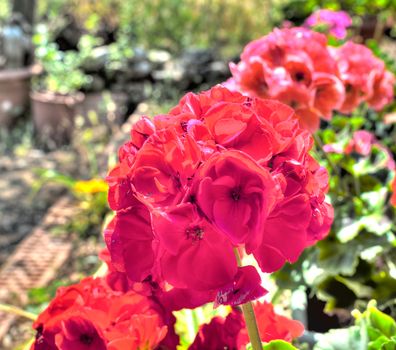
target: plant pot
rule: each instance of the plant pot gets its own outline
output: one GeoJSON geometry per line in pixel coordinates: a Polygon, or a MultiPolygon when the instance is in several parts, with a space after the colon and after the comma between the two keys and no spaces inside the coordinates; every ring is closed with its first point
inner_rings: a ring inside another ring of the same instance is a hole
{"type": "Polygon", "coordinates": [[[25,68],[0,71],[0,128],[10,128],[23,113],[25,113],[29,104],[30,80],[31,77],[34,72],[33,67],[29,67],[25,68]]]}
{"type": "Polygon", "coordinates": [[[94,92],[86,93],[84,101],[79,107],[78,114],[83,116],[86,124],[91,126],[97,123],[108,125],[110,126],[115,125],[122,125],[127,115],[129,99],[128,93],[120,92],[115,92],[105,91],[103,92],[94,92]]]}
{"type": "Polygon", "coordinates": [[[72,138],[74,128],[75,116],[79,106],[84,99],[84,95],[81,93],[77,93],[73,95],[59,95],[47,92],[33,92],[31,95],[32,110],[34,127],[39,142],[50,148],[62,146],[70,143],[72,138]]]}

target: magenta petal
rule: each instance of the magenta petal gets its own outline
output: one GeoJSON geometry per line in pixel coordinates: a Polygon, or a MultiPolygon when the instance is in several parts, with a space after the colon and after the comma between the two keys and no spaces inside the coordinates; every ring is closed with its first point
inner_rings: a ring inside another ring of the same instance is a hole
{"type": "Polygon", "coordinates": [[[161,304],[168,310],[176,311],[187,308],[190,309],[196,308],[213,301],[215,295],[215,291],[198,291],[190,289],[182,288],[174,288],[169,291],[164,293],[161,297],[161,304]]]}
{"type": "Polygon", "coordinates": [[[253,266],[249,265],[248,266],[240,267],[234,279],[233,283],[219,290],[214,303],[214,308],[221,304],[234,306],[242,304],[260,298],[268,292],[261,285],[261,279],[256,269],[253,266]]]}
{"type": "Polygon", "coordinates": [[[271,273],[280,269],[286,262],[286,258],[275,248],[271,246],[262,244],[259,251],[264,253],[260,255],[257,251],[253,254],[259,264],[261,271],[267,273],[271,273]]]}
{"type": "Polygon", "coordinates": [[[261,268],[265,272],[274,272],[282,266],[281,261],[283,256],[283,261],[295,262],[308,244],[307,230],[311,220],[312,211],[308,196],[304,195],[296,195],[298,196],[286,199],[270,216],[267,220],[264,231],[263,239],[262,243],[253,253],[261,268]]]}
{"type": "Polygon", "coordinates": [[[219,228],[226,234],[234,244],[238,244],[244,242],[249,232],[249,228],[246,223],[246,219],[244,219],[248,213],[246,211],[246,206],[238,205],[238,203],[227,200],[222,201],[216,200],[213,205],[213,214],[216,219],[216,223],[219,228]]]}
{"type": "MultiPolygon", "coordinates": [[[[216,237],[207,237],[193,247],[186,248],[185,252],[178,257],[178,275],[187,285],[196,290],[215,289],[226,284],[232,279],[236,272],[236,262],[231,245],[218,235],[216,237]]],[[[211,233],[207,232],[207,236],[211,233]]]]}
{"type": "Polygon", "coordinates": [[[116,216],[110,224],[105,232],[105,238],[111,257],[112,264],[117,271],[126,272],[129,278],[134,281],[141,282],[150,274],[154,261],[154,255],[152,247],[153,238],[153,234],[151,226],[151,221],[148,209],[144,205],[140,204],[126,210],[118,212],[116,216]]]}
{"type": "MultiPolygon", "coordinates": [[[[156,234],[158,238],[167,250],[172,254],[177,254],[185,238],[185,234],[183,230],[186,219],[183,212],[179,210],[179,213],[174,213],[171,215],[167,215],[164,213],[158,212],[153,215],[153,226],[156,234]]],[[[185,211],[188,212],[191,210],[186,207],[185,211]]]]}

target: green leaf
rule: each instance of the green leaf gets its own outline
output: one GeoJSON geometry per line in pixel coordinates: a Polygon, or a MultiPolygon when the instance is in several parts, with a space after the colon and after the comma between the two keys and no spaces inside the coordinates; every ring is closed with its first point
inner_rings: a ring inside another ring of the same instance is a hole
{"type": "Polygon", "coordinates": [[[377,329],[389,338],[395,335],[396,333],[396,321],[391,318],[391,317],[380,311],[376,308],[373,306],[368,308],[369,314],[369,319],[371,326],[377,329]]]}
{"type": "Polygon", "coordinates": [[[354,221],[354,220],[350,218],[346,218],[344,219],[348,221],[347,222],[336,234],[341,243],[345,243],[355,238],[359,233],[362,227],[362,223],[359,221],[354,221]]]}
{"type": "Polygon", "coordinates": [[[396,342],[392,340],[391,340],[385,336],[381,336],[374,341],[369,343],[368,348],[368,350],[396,350],[396,342]]]}
{"type": "Polygon", "coordinates": [[[318,265],[325,270],[327,274],[332,275],[341,274],[349,276],[353,275],[356,269],[358,262],[358,255],[361,249],[358,244],[341,244],[337,242],[323,241],[318,244],[320,251],[318,261],[318,265]]]}
{"type": "Polygon", "coordinates": [[[369,298],[372,294],[372,288],[368,286],[353,280],[353,279],[346,278],[339,276],[334,277],[337,281],[342,283],[355,293],[356,296],[360,298],[369,298]]]}
{"type": "Polygon", "coordinates": [[[263,346],[263,350],[299,350],[289,343],[282,340],[274,340],[269,343],[268,343],[263,346]]]}

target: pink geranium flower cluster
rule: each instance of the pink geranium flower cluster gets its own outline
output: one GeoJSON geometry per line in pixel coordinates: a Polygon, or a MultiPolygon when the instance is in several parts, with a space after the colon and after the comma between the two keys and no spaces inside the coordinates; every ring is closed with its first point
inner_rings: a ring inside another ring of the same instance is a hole
{"type": "Polygon", "coordinates": [[[384,157],[381,161],[382,168],[385,168],[389,170],[394,171],[396,166],[393,156],[390,150],[378,141],[374,134],[368,131],[364,130],[359,130],[354,132],[352,138],[348,141],[344,147],[340,147],[340,145],[334,144],[328,144],[324,145],[323,150],[328,153],[335,153],[349,155],[353,154],[358,156],[365,157],[373,157],[373,150],[377,150],[383,153],[384,157]]]}
{"type": "Polygon", "coordinates": [[[386,70],[383,62],[374,56],[370,50],[364,46],[348,42],[338,48],[331,48],[327,46],[327,39],[325,35],[305,28],[294,28],[276,29],[269,34],[248,44],[241,55],[241,61],[237,64],[231,63],[230,67],[233,77],[224,84],[228,87],[250,96],[275,99],[294,107],[300,118],[301,125],[312,132],[316,131],[319,126],[320,118],[331,119],[333,111],[337,110],[343,113],[351,113],[361,102],[366,102],[375,109],[381,109],[393,99],[394,75],[386,70]]]}
{"type": "Polygon", "coordinates": [[[355,109],[363,102],[367,102],[369,106],[378,111],[382,109],[393,100],[394,94],[395,77],[391,72],[386,70],[384,62],[373,55],[372,51],[363,45],[348,42],[338,48],[332,49],[332,54],[337,63],[340,77],[345,87],[345,99],[342,105],[339,109],[342,113],[351,113],[355,109]]]}
{"type": "Polygon", "coordinates": [[[328,33],[329,33],[338,39],[345,39],[347,32],[347,28],[352,25],[352,20],[348,13],[344,11],[335,11],[324,9],[320,9],[311,14],[304,22],[304,26],[311,28],[321,26],[325,26],[328,33]]]}
{"type": "Polygon", "coordinates": [[[105,232],[105,239],[110,252],[113,275],[124,286],[132,286],[137,283],[148,284],[157,291],[162,290],[168,295],[177,295],[181,305],[187,301],[195,306],[214,299],[217,304],[237,305],[261,296],[265,293],[256,267],[250,265],[242,267],[238,266],[235,251],[253,255],[263,273],[277,271],[286,261],[295,262],[303,250],[325,236],[329,231],[333,216],[332,207],[324,201],[328,183],[327,173],[308,153],[312,145],[312,140],[308,132],[300,127],[298,119],[291,108],[278,102],[247,97],[219,86],[199,94],[188,93],[168,115],[158,115],[151,120],[143,116],[132,128],[130,140],[119,150],[119,163],[108,175],[110,207],[117,213],[105,232]]]}

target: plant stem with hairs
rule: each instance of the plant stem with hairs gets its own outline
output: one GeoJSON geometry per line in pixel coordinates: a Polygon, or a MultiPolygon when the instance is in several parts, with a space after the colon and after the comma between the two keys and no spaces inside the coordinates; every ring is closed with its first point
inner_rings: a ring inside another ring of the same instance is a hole
{"type": "MultiPolygon", "coordinates": [[[[256,319],[253,307],[252,302],[249,301],[241,306],[243,313],[251,345],[252,345],[252,350],[262,350],[262,344],[259,333],[256,319]]],[[[234,248],[234,251],[238,265],[238,266],[242,266],[240,256],[237,248],[234,248]]]]}

